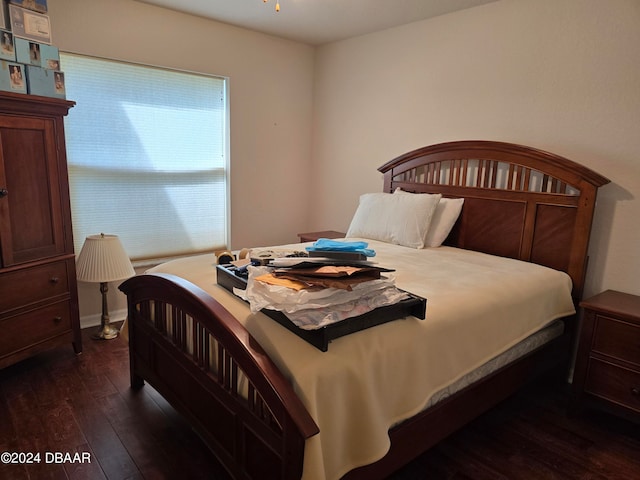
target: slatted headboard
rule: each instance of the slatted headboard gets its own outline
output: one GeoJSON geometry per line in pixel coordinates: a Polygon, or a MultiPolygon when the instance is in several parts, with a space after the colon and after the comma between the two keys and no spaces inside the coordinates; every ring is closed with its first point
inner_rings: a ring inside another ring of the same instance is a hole
{"type": "Polygon", "coordinates": [[[575,302],[581,298],[585,276],[588,244],[596,198],[597,188],[610,181],[589,169],[563,157],[529,147],[509,143],[488,141],[458,141],[423,147],[397,157],[378,168],[384,175],[384,191],[392,192],[397,188],[416,193],[440,193],[446,197],[464,197],[465,201],[461,215],[445,244],[531,262],[567,272],[573,280],[573,295],[575,302]]]}

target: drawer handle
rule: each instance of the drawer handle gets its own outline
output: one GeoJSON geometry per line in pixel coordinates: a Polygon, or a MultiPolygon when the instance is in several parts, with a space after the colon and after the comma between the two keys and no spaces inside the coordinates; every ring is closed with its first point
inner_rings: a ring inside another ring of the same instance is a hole
{"type": "Polygon", "coordinates": [[[632,395],[636,396],[640,396],[640,387],[631,387],[631,389],[630,390],[632,395]]]}
{"type": "Polygon", "coordinates": [[[55,316],[53,319],[53,320],[55,324],[59,324],[62,320],[63,319],[62,316],[55,316]]]}
{"type": "Polygon", "coordinates": [[[55,276],[50,278],[50,282],[51,284],[55,284],[59,283],[60,278],[55,276]]]}
{"type": "Polygon", "coordinates": [[[0,187],[0,198],[8,195],[8,190],[4,188],[0,187]]]}

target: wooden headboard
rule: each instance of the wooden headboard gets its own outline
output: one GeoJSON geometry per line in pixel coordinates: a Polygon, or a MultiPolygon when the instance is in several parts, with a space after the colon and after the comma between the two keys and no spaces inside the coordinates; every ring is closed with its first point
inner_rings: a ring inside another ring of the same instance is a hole
{"type": "Polygon", "coordinates": [[[445,197],[466,198],[461,215],[445,243],[452,246],[528,261],[567,272],[573,280],[573,297],[576,302],[582,297],[587,260],[587,251],[596,198],[597,188],[610,181],[589,169],[563,157],[526,146],[494,141],[457,141],[423,147],[404,154],[388,162],[378,169],[384,176],[384,192],[392,192],[397,188],[416,193],[440,193],[445,197]]]}

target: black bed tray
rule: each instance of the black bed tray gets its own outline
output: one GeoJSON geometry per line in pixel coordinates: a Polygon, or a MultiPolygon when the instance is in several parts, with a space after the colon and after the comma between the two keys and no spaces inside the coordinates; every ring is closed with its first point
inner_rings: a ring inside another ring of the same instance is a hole
{"type": "MultiPolygon", "coordinates": [[[[264,309],[262,312],[283,326],[325,353],[330,341],[337,338],[368,328],[408,316],[412,316],[425,320],[426,306],[426,299],[420,297],[407,292],[410,297],[395,304],[378,308],[370,312],[313,330],[306,330],[298,327],[281,312],[273,310],[264,309]]],[[[247,285],[246,278],[236,275],[236,267],[230,264],[217,265],[217,283],[224,288],[233,293],[233,288],[246,289],[247,285]]]]}

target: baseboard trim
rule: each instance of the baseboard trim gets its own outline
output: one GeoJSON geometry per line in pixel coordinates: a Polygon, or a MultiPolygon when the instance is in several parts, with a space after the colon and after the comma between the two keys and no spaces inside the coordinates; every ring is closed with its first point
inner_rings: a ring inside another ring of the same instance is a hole
{"type": "MultiPolygon", "coordinates": [[[[94,314],[80,317],[80,325],[82,329],[87,328],[98,326],[101,324],[101,314],[94,314]]],[[[109,312],[110,322],[115,323],[121,322],[125,320],[127,316],[127,309],[121,309],[114,312],[109,312]]]]}

